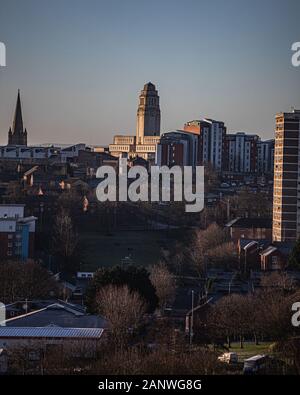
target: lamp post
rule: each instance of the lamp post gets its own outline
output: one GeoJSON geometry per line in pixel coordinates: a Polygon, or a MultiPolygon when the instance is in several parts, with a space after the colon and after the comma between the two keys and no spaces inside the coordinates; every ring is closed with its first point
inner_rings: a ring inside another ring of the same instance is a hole
{"type": "Polygon", "coordinates": [[[190,330],[190,345],[192,345],[193,336],[193,332],[194,316],[194,290],[192,290],[191,297],[192,308],[191,309],[191,313],[190,330]]]}
{"type": "Polygon", "coordinates": [[[247,250],[245,247],[244,265],[244,273],[246,276],[247,264],[247,250]]]}

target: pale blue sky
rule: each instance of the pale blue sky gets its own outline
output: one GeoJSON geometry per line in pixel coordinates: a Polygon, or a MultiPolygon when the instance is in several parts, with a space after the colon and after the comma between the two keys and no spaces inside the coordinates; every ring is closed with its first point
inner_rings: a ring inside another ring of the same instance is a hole
{"type": "Polygon", "coordinates": [[[293,106],[300,108],[300,68],[293,68],[291,64],[291,44],[300,40],[300,0],[294,0],[147,0],[0,0],[0,40],[7,46],[7,68],[0,68],[0,144],[6,143],[8,129],[11,124],[16,99],[17,89],[21,89],[25,122],[29,135],[29,143],[60,142],[86,142],[92,144],[108,144],[115,133],[135,134],[136,113],[139,93],[145,82],[151,81],[157,85],[161,99],[162,121],[162,131],[181,128],[185,121],[206,116],[225,121],[229,131],[243,130],[269,138],[273,137],[275,113],[293,106]]]}

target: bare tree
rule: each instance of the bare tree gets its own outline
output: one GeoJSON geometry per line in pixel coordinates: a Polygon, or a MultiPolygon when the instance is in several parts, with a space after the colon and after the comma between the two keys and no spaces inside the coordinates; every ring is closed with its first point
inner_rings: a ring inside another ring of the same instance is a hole
{"type": "Polygon", "coordinates": [[[152,375],[173,374],[185,375],[196,374],[211,374],[216,373],[218,366],[216,353],[208,348],[195,346],[191,349],[186,342],[184,332],[180,331],[169,321],[159,319],[151,322],[147,327],[148,329],[143,342],[127,348],[112,350],[111,346],[104,348],[101,353],[101,357],[97,360],[92,368],[92,374],[121,374],[125,375],[144,374],[152,375]],[[148,343],[152,347],[146,347],[148,343]]]}
{"type": "Polygon", "coordinates": [[[224,269],[227,269],[232,268],[233,265],[235,269],[238,262],[237,259],[237,255],[236,248],[232,242],[226,242],[219,245],[214,248],[209,249],[207,252],[207,260],[209,264],[216,266],[220,266],[224,269]]]}
{"type": "Polygon", "coordinates": [[[59,196],[57,202],[58,203],[58,207],[63,211],[67,211],[73,218],[77,211],[79,211],[82,206],[82,194],[79,194],[77,191],[73,190],[66,190],[60,195],[59,196]]]}
{"type": "Polygon", "coordinates": [[[21,281],[21,276],[19,275],[21,267],[19,263],[15,262],[4,262],[0,264],[0,300],[6,303],[15,301],[19,296],[21,281]]]}
{"type": "Polygon", "coordinates": [[[272,289],[270,288],[277,289],[275,288],[286,291],[291,291],[295,289],[295,283],[293,279],[286,273],[282,272],[283,273],[275,272],[273,273],[269,273],[265,275],[262,277],[260,285],[265,289],[272,289]]]}
{"type": "Polygon", "coordinates": [[[219,182],[219,176],[217,172],[216,172],[211,164],[206,164],[204,169],[205,183],[205,191],[208,192],[212,191],[218,186],[219,182]]]}
{"type": "Polygon", "coordinates": [[[281,341],[289,336],[293,329],[291,322],[291,308],[293,300],[297,300],[297,292],[287,292],[285,289],[271,286],[272,287],[266,287],[256,293],[256,298],[260,301],[256,303],[255,319],[256,323],[260,329],[261,333],[277,341],[281,341]]]}
{"type": "Polygon", "coordinates": [[[23,201],[24,199],[24,191],[19,181],[10,181],[8,184],[6,192],[6,196],[8,201],[12,203],[18,203],[23,201]]]}
{"type": "Polygon", "coordinates": [[[250,297],[234,294],[222,298],[214,305],[210,314],[208,327],[209,327],[215,339],[220,340],[226,338],[228,348],[230,348],[232,338],[238,337],[240,341],[240,347],[243,348],[245,334],[254,334],[253,319],[253,310],[250,297]]]}
{"type": "Polygon", "coordinates": [[[156,291],[159,301],[160,308],[163,310],[167,304],[172,302],[174,300],[175,292],[175,282],[173,276],[164,264],[160,263],[152,267],[150,271],[150,279],[156,291]]]}
{"type": "Polygon", "coordinates": [[[58,291],[56,282],[50,275],[47,270],[37,263],[29,263],[11,262],[0,263],[0,300],[7,303],[15,301],[19,299],[25,299],[46,298],[57,293],[58,291]]]}
{"type": "Polygon", "coordinates": [[[138,293],[130,291],[127,286],[118,286],[109,285],[102,288],[98,293],[96,297],[96,303],[98,308],[98,312],[104,316],[109,321],[110,327],[110,331],[116,343],[123,344],[127,337],[130,330],[136,329],[139,325],[146,310],[146,307],[144,302],[138,293]]]}
{"type": "Polygon", "coordinates": [[[231,211],[234,216],[249,217],[251,216],[256,217],[269,217],[272,213],[272,203],[270,203],[270,199],[265,195],[261,192],[253,193],[249,187],[245,187],[239,194],[235,195],[230,199],[230,203],[231,211]]]}
{"type": "Polygon", "coordinates": [[[61,211],[55,219],[54,227],[53,240],[53,245],[54,251],[60,255],[63,259],[66,265],[70,257],[72,257],[76,249],[78,242],[78,237],[76,232],[75,232],[71,217],[65,212],[61,211]]]}
{"type": "Polygon", "coordinates": [[[232,244],[228,242],[228,238],[226,234],[223,229],[216,224],[212,224],[205,230],[200,230],[196,231],[193,239],[191,244],[188,248],[188,253],[193,264],[199,275],[201,276],[206,269],[208,264],[212,264],[217,263],[224,261],[228,262],[235,259],[235,252],[232,244]]]}

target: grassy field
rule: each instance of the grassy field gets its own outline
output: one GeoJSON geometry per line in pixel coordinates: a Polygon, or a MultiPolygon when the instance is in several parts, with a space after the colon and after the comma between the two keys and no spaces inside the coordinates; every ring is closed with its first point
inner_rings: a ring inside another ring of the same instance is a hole
{"type": "Polygon", "coordinates": [[[232,346],[229,351],[232,352],[236,352],[238,355],[239,362],[243,362],[246,359],[258,354],[270,354],[270,350],[269,348],[272,343],[268,342],[263,342],[256,346],[254,342],[245,342],[244,344],[244,348],[242,349],[240,348],[240,344],[238,343],[232,343],[231,346],[232,346]]]}
{"type": "Polygon", "coordinates": [[[101,266],[111,266],[121,264],[123,259],[130,255],[134,264],[146,266],[151,265],[159,261],[161,254],[162,248],[169,248],[175,242],[178,235],[175,231],[166,231],[116,231],[108,235],[95,232],[91,233],[82,233],[80,236],[80,242],[83,254],[81,270],[95,270],[101,266]]]}

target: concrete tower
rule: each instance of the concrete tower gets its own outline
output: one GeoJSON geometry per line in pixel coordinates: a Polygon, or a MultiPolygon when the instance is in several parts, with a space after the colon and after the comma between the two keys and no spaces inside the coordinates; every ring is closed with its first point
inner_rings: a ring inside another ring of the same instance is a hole
{"type": "Polygon", "coordinates": [[[20,91],[18,91],[18,95],[17,100],[15,112],[13,123],[13,128],[11,129],[10,127],[8,134],[8,145],[22,145],[27,146],[27,131],[23,126],[22,110],[21,105],[20,95],[20,91]]]}
{"type": "Polygon", "coordinates": [[[139,104],[137,114],[137,144],[143,144],[143,140],[144,136],[160,136],[160,115],[159,96],[154,84],[150,83],[145,84],[143,89],[139,97],[139,104]]]}
{"type": "Polygon", "coordinates": [[[300,145],[300,110],[294,110],[291,112],[276,114],[276,128],[274,166],[273,212],[273,241],[286,242],[295,242],[300,236],[300,208],[299,204],[300,194],[300,153],[299,149],[300,145]]]}

